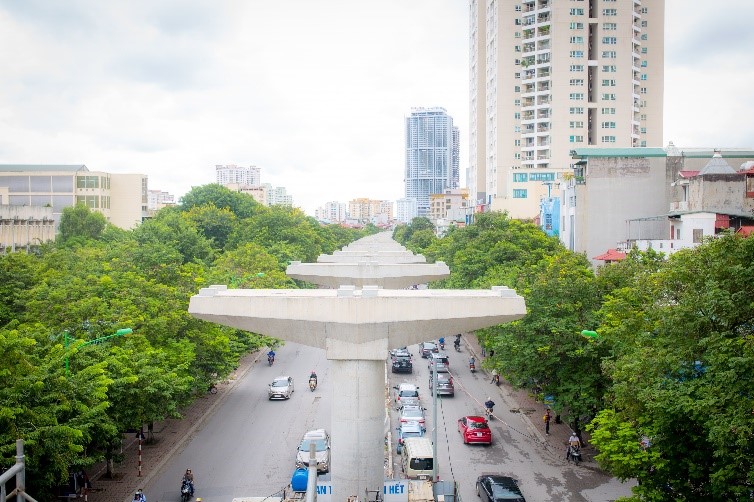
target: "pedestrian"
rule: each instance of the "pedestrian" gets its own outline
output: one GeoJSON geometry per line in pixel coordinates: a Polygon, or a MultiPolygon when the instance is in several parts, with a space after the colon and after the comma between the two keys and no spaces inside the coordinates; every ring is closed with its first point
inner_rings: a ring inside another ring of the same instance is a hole
{"type": "Polygon", "coordinates": [[[492,372],[492,378],[490,383],[495,383],[493,384],[499,385],[499,375],[496,369],[493,369],[492,372]]]}
{"type": "Polygon", "coordinates": [[[550,435],[549,428],[550,430],[551,412],[549,406],[546,410],[545,414],[543,417],[544,423],[545,421],[545,429],[546,435],[550,435]]]}
{"type": "Polygon", "coordinates": [[[481,357],[486,357],[486,349],[484,345],[482,345],[481,348],[481,357]]]}

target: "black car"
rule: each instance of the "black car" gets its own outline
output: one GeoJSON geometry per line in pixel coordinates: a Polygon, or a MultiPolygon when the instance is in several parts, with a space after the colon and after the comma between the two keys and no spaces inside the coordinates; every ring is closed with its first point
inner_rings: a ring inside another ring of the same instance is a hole
{"type": "Polygon", "coordinates": [[[397,357],[393,358],[392,363],[392,373],[412,373],[413,369],[412,361],[410,356],[408,357],[397,357]]]}
{"type": "Polygon", "coordinates": [[[422,358],[428,358],[430,354],[439,352],[438,345],[433,342],[422,342],[420,345],[420,353],[422,358]]]}
{"type": "Polygon", "coordinates": [[[477,494],[483,502],[525,502],[525,499],[517,484],[516,480],[508,476],[496,475],[483,475],[478,477],[476,484],[476,488],[477,494]]]}

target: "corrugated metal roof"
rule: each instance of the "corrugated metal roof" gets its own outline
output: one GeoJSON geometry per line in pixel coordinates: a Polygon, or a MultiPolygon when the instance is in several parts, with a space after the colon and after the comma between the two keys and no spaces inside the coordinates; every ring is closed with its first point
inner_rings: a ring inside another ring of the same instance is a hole
{"type": "Polygon", "coordinates": [[[719,152],[723,158],[754,158],[754,151],[750,148],[700,148],[680,148],[681,155],[688,158],[710,158],[717,152],[719,152]]]}
{"type": "Polygon", "coordinates": [[[570,152],[572,158],[585,158],[592,157],[596,158],[615,157],[666,157],[667,155],[663,148],[648,148],[638,147],[636,148],[579,148],[575,149],[570,152]]]}
{"type": "Polygon", "coordinates": [[[45,171],[57,172],[85,171],[89,171],[85,165],[68,165],[42,164],[38,165],[30,164],[0,164],[0,172],[26,172],[45,171]]]}

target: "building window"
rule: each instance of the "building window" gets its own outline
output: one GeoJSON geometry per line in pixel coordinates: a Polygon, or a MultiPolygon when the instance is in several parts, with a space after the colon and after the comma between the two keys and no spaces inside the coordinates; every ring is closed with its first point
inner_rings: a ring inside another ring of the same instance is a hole
{"type": "Polygon", "coordinates": [[[616,86],[616,80],[612,79],[603,79],[602,82],[602,86],[607,86],[605,87],[612,86],[616,86]]]}
{"type": "Polygon", "coordinates": [[[520,146],[520,139],[515,139],[514,142],[514,146],[520,146]]]}
{"type": "Polygon", "coordinates": [[[583,100],[584,98],[584,94],[582,93],[570,93],[569,97],[571,101],[572,100],[583,100]]]}
{"type": "Polygon", "coordinates": [[[609,59],[614,59],[618,56],[617,55],[616,51],[603,51],[602,54],[602,58],[609,59]]]}
{"type": "Polygon", "coordinates": [[[647,94],[647,88],[645,87],[641,87],[640,89],[640,93],[643,94],[647,94]]]}
{"type": "Polygon", "coordinates": [[[569,110],[569,114],[583,114],[584,112],[584,108],[582,107],[570,107],[569,110]]]}
{"type": "MultiPolygon", "coordinates": [[[[99,176],[77,176],[77,188],[99,188],[99,176]]],[[[92,205],[88,207],[93,207],[92,205]]]]}
{"type": "Polygon", "coordinates": [[[602,136],[602,142],[607,143],[615,143],[616,141],[616,137],[614,136],[602,136]]]}
{"type": "Polygon", "coordinates": [[[603,37],[602,39],[602,43],[604,44],[613,45],[617,44],[617,37],[603,37]]]}
{"type": "Polygon", "coordinates": [[[514,105],[516,106],[520,106],[521,104],[521,100],[519,99],[515,99],[514,101],[514,105]]]}
{"type": "Polygon", "coordinates": [[[514,86],[514,92],[520,92],[520,86],[514,86]]]}
{"type": "Polygon", "coordinates": [[[569,142],[572,143],[579,143],[583,142],[583,136],[579,135],[573,135],[569,136],[569,142]]]}
{"type": "Polygon", "coordinates": [[[583,15],[584,13],[584,9],[582,8],[571,8],[570,11],[570,15],[583,15]]]}
{"type": "Polygon", "coordinates": [[[606,31],[613,31],[617,30],[617,23],[604,23],[603,25],[603,29],[606,31]]]}
{"type": "Polygon", "coordinates": [[[517,72],[515,73],[514,74],[514,78],[516,79],[520,79],[520,74],[521,73],[517,72]]]}
{"type": "Polygon", "coordinates": [[[607,9],[603,9],[602,14],[604,16],[616,16],[617,14],[617,9],[609,8],[607,9]]]}
{"type": "Polygon", "coordinates": [[[603,65],[602,67],[602,71],[604,72],[611,73],[617,72],[617,66],[615,65],[603,65]]]}
{"type": "Polygon", "coordinates": [[[647,115],[645,114],[641,114],[640,116],[640,120],[646,121],[647,119],[647,115]]]}
{"type": "Polygon", "coordinates": [[[640,133],[645,134],[646,134],[647,130],[647,128],[645,127],[641,127],[640,129],[640,133]]]}
{"type": "Polygon", "coordinates": [[[583,29],[583,23],[581,22],[571,22],[570,24],[570,28],[579,30],[583,29]]]}
{"type": "Polygon", "coordinates": [[[584,82],[584,80],[582,79],[570,79],[570,85],[573,86],[583,86],[584,82]]]}
{"type": "Polygon", "coordinates": [[[523,199],[527,198],[527,189],[514,189],[513,192],[513,198],[521,198],[523,199]]]}
{"type": "Polygon", "coordinates": [[[646,47],[642,47],[641,50],[641,54],[647,54],[647,49],[646,47]]]}
{"type": "Polygon", "coordinates": [[[645,60],[641,62],[641,66],[642,68],[646,68],[647,66],[647,61],[645,60]]]}
{"type": "Polygon", "coordinates": [[[646,41],[648,39],[648,35],[646,34],[642,34],[641,36],[641,40],[646,41]]]}
{"type": "Polygon", "coordinates": [[[648,8],[646,7],[642,7],[640,11],[642,15],[643,14],[647,14],[648,12],[648,8]]]}
{"type": "Polygon", "coordinates": [[[616,123],[611,121],[606,121],[608,122],[602,122],[601,127],[602,125],[602,128],[610,129],[614,129],[616,127],[616,123]]]}
{"type": "Polygon", "coordinates": [[[640,147],[646,147],[647,145],[647,144],[646,140],[642,140],[640,143],[640,147]]]}
{"type": "Polygon", "coordinates": [[[576,50],[578,51],[570,51],[570,57],[573,58],[582,58],[584,53],[583,54],[583,51],[576,50]]]}
{"type": "Polygon", "coordinates": [[[530,173],[529,176],[529,180],[532,181],[554,181],[555,179],[555,174],[553,173],[530,173]]]}
{"type": "Polygon", "coordinates": [[[617,113],[615,108],[602,108],[601,110],[602,114],[606,114],[609,115],[617,113]]]}
{"type": "Polygon", "coordinates": [[[528,180],[528,174],[526,173],[513,173],[513,181],[516,182],[527,182],[528,180]]]}
{"type": "Polygon", "coordinates": [[[703,239],[703,229],[693,229],[692,232],[692,237],[693,243],[702,243],[703,239]]]}
{"type": "Polygon", "coordinates": [[[520,116],[520,112],[514,112],[514,119],[518,119],[522,118],[520,116]]]}
{"type": "Polygon", "coordinates": [[[584,71],[584,66],[582,65],[570,65],[570,71],[573,72],[580,72],[584,71]]]}
{"type": "Polygon", "coordinates": [[[616,99],[616,94],[612,93],[603,93],[602,95],[602,99],[605,100],[610,100],[615,101],[616,99]]]}
{"type": "Polygon", "coordinates": [[[641,74],[641,79],[642,81],[646,81],[647,79],[647,74],[641,74]]]}
{"type": "Polygon", "coordinates": [[[642,21],[641,22],[641,27],[646,28],[647,26],[647,22],[648,21],[644,20],[642,21]]]}
{"type": "Polygon", "coordinates": [[[579,128],[583,128],[583,121],[570,121],[569,123],[569,127],[572,129],[579,128]]]}
{"type": "Polygon", "coordinates": [[[583,37],[581,36],[571,36],[570,39],[570,43],[574,43],[583,44],[583,37]]]}
{"type": "Polygon", "coordinates": [[[517,12],[521,12],[521,5],[515,5],[515,11],[517,12]]]}
{"type": "Polygon", "coordinates": [[[514,155],[514,159],[519,160],[521,159],[521,154],[519,153],[515,153],[514,155]]]}

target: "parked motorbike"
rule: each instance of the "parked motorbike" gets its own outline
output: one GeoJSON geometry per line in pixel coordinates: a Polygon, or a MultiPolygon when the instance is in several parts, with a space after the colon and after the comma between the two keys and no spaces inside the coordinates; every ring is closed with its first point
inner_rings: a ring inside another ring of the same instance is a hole
{"type": "Polygon", "coordinates": [[[309,381],[309,387],[312,392],[316,389],[317,385],[317,379],[313,378],[310,378],[309,381]]]}
{"type": "Polygon", "coordinates": [[[567,459],[569,462],[572,461],[577,465],[581,462],[582,458],[580,448],[576,446],[570,445],[569,444],[567,454],[567,459]]]}
{"type": "Polygon", "coordinates": [[[181,502],[188,502],[193,494],[193,487],[190,481],[185,478],[182,482],[180,492],[181,490],[181,502]]]}

